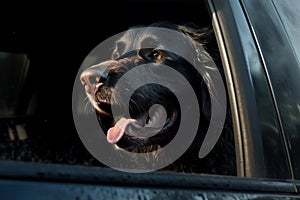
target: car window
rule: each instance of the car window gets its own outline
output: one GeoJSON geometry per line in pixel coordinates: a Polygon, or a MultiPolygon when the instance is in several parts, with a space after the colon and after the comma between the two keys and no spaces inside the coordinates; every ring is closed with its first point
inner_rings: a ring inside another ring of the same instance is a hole
{"type": "Polygon", "coordinates": [[[300,26],[298,18],[300,6],[299,2],[294,0],[286,2],[274,0],[269,2],[261,1],[244,1],[250,19],[265,63],[266,69],[265,69],[270,82],[270,87],[274,96],[274,103],[277,108],[278,116],[278,121],[282,134],[282,138],[289,153],[288,155],[290,164],[294,169],[296,178],[300,179],[300,172],[299,170],[300,162],[298,154],[299,150],[300,134],[299,135],[300,112],[299,108],[300,96],[299,79],[300,75],[299,60],[299,30],[300,26]],[[257,12],[254,7],[259,7],[263,9],[261,12],[257,12]],[[268,27],[266,30],[266,23],[268,27]]]}
{"type": "MultiPolygon", "coordinates": [[[[299,146],[300,142],[300,88],[299,84],[300,68],[300,43],[299,36],[300,24],[298,19],[300,18],[299,12],[300,6],[299,2],[294,0],[289,2],[288,4],[284,4],[280,1],[274,1],[274,6],[281,20],[287,35],[287,41],[291,46],[291,50],[294,54],[295,64],[290,63],[286,63],[289,67],[285,75],[281,74],[281,77],[287,80],[288,89],[283,86],[285,89],[277,85],[274,86],[277,94],[282,117],[284,122],[284,126],[288,139],[291,144],[291,155],[293,160],[293,164],[295,169],[295,175],[297,179],[300,179],[300,160],[298,154],[300,150],[299,146]],[[278,96],[282,96],[281,98],[278,96]]],[[[273,79],[276,79],[278,75],[276,72],[273,79]]]]}
{"type": "MultiPolygon", "coordinates": [[[[5,161],[32,162],[37,163],[107,167],[106,165],[98,161],[85,147],[79,137],[73,121],[71,105],[73,84],[80,66],[90,51],[109,36],[121,32],[134,25],[147,24],[164,19],[165,13],[164,7],[158,8],[152,4],[157,10],[156,16],[152,16],[152,9],[147,10],[145,19],[135,18],[135,9],[141,8],[136,4],[123,4],[129,13],[123,23],[114,26],[106,20],[106,16],[101,12],[92,12],[87,15],[77,16],[77,10],[71,11],[69,17],[65,17],[64,9],[58,9],[54,17],[53,11],[45,9],[41,14],[43,23],[36,27],[36,20],[28,16],[27,26],[16,25],[15,29],[6,29],[4,36],[0,38],[0,135],[0,160],[5,161]]],[[[178,172],[229,175],[237,175],[236,168],[234,137],[230,130],[227,134],[222,134],[213,150],[206,156],[191,170],[177,162],[163,170],[174,170],[178,172]]],[[[193,21],[202,26],[211,24],[209,16],[204,3],[191,1],[195,3],[182,6],[182,3],[174,4],[174,8],[178,10],[183,8],[195,11],[193,15],[183,18],[175,12],[169,13],[171,21],[180,22],[193,21]]],[[[230,110],[228,106],[227,114],[230,119],[230,110]]],[[[226,128],[230,129],[231,121],[226,128]]],[[[88,102],[82,102],[83,107],[88,102]]]]}

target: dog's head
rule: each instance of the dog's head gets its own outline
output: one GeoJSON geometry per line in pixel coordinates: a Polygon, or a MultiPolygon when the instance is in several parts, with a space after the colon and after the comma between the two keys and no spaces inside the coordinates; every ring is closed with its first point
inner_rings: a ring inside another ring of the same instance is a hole
{"type": "Polygon", "coordinates": [[[80,78],[90,102],[93,106],[97,113],[100,125],[106,134],[107,141],[118,146],[120,148],[130,151],[153,151],[169,143],[176,134],[181,120],[181,109],[188,109],[193,110],[193,107],[188,106],[182,107],[171,88],[175,88],[177,94],[184,96],[188,86],[186,83],[176,79],[163,71],[163,66],[167,66],[183,75],[195,92],[198,100],[200,111],[202,115],[200,124],[200,128],[206,129],[210,116],[211,107],[209,93],[210,87],[204,79],[210,79],[209,75],[203,77],[195,68],[191,60],[197,61],[210,62],[212,58],[208,55],[206,47],[212,37],[212,30],[207,28],[201,29],[181,25],[177,25],[166,23],[157,23],[149,27],[160,27],[177,31],[189,37],[184,38],[180,38],[176,41],[169,39],[164,35],[147,28],[138,31],[135,29],[129,29],[116,43],[112,55],[112,59],[90,67],[83,71],[80,78]],[[159,84],[152,80],[164,80],[166,84],[159,84]],[[128,71],[132,71],[131,76],[124,77],[128,71]],[[143,71],[137,70],[139,66],[144,66],[143,71]],[[203,49],[197,48],[195,44],[200,45],[203,49]],[[142,82],[147,83],[141,86],[138,84],[142,82]],[[123,94],[115,92],[116,88],[123,94]],[[124,95],[130,97],[124,99],[124,95]],[[180,56],[179,54],[172,52],[180,52],[180,56]],[[148,80],[150,76],[152,79],[148,80]]]}

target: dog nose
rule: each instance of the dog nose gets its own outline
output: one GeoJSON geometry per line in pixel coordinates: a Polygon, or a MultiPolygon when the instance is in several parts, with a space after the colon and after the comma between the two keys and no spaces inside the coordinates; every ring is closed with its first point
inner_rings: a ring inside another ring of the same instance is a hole
{"type": "Polygon", "coordinates": [[[80,79],[82,84],[85,88],[86,93],[91,94],[95,94],[95,93],[102,84],[106,81],[107,77],[107,73],[103,72],[103,71],[96,68],[88,68],[81,73],[80,79]]]}

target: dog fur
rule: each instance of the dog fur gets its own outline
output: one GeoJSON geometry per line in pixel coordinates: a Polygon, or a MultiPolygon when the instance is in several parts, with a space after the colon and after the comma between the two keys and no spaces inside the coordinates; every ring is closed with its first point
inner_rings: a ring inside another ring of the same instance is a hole
{"type": "MultiPolygon", "coordinates": [[[[113,129],[111,128],[116,126],[117,121],[112,118],[112,106],[122,107],[126,104],[121,97],[111,98],[115,86],[120,78],[128,71],[140,65],[150,63],[158,66],[162,64],[169,66],[181,73],[188,80],[196,93],[199,103],[201,118],[198,133],[193,143],[183,156],[165,169],[178,171],[225,174],[235,175],[235,159],[233,135],[229,109],[222,134],[219,140],[210,154],[204,158],[198,159],[198,153],[209,124],[211,112],[210,90],[214,89],[212,85],[205,84],[210,81],[210,76],[201,76],[187,60],[169,51],[163,50],[163,47],[168,43],[160,40],[158,36],[150,32],[144,31],[137,33],[133,33],[130,28],[117,42],[112,54],[112,59],[93,66],[89,68],[82,73],[81,79],[91,103],[96,110],[101,128],[107,133],[113,129]],[[142,48],[142,44],[148,43],[157,45],[157,48],[142,48]],[[127,51],[128,48],[135,49],[134,51],[127,51]]],[[[147,84],[134,92],[129,103],[129,109],[132,119],[142,118],[139,122],[139,126],[145,126],[149,120],[149,113],[147,113],[151,105],[158,104],[163,105],[166,110],[167,120],[168,122],[160,132],[150,137],[138,137],[134,134],[129,134],[127,130],[122,137],[110,142],[123,150],[131,152],[151,152],[161,148],[168,144],[175,136],[181,121],[180,114],[180,106],[178,101],[172,92],[165,87],[155,84],[147,84]]],[[[202,60],[213,61],[218,67],[219,72],[223,75],[221,62],[215,38],[211,27],[198,27],[194,24],[188,24],[180,25],[167,22],[159,22],[150,25],[149,27],[158,27],[167,28],[184,34],[191,38],[191,49],[194,49],[195,59],[201,58],[202,60]],[[193,45],[196,43],[204,49],[197,52],[193,45]]],[[[147,77],[134,76],[135,80],[130,80],[130,83],[124,85],[124,90],[130,90],[134,88],[132,84],[147,77]]],[[[153,70],[149,70],[149,76],[159,76],[160,72],[158,68],[153,70]]],[[[180,89],[184,92],[185,88],[184,84],[176,83],[180,89]]],[[[179,50],[184,52],[184,48],[179,50]]]]}

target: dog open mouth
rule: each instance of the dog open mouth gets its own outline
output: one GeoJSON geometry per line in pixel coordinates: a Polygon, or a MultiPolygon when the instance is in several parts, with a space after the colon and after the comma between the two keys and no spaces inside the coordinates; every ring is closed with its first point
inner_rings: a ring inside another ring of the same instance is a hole
{"type": "Polygon", "coordinates": [[[153,86],[149,85],[137,90],[132,96],[129,103],[129,113],[126,114],[126,106],[118,102],[103,103],[101,99],[97,98],[98,108],[103,112],[98,112],[99,121],[102,128],[106,133],[106,138],[109,143],[114,144],[123,149],[130,151],[142,147],[148,147],[153,145],[157,145],[156,149],[165,145],[174,137],[173,133],[177,123],[180,118],[180,109],[179,104],[172,92],[163,87],[156,86],[154,90],[153,86]],[[153,96],[158,96],[163,93],[164,95],[159,98],[153,98],[153,96]],[[150,95],[148,99],[146,94],[150,95]]]}
{"type": "Polygon", "coordinates": [[[153,105],[152,111],[141,114],[137,119],[128,118],[128,119],[123,117],[117,121],[113,127],[108,130],[107,135],[107,141],[113,144],[117,143],[123,136],[125,132],[133,137],[138,138],[145,138],[153,136],[158,133],[162,133],[167,130],[169,126],[173,124],[177,115],[175,111],[172,116],[167,120],[167,114],[163,107],[153,105]]]}

